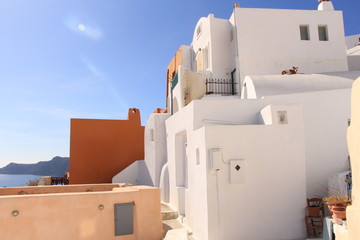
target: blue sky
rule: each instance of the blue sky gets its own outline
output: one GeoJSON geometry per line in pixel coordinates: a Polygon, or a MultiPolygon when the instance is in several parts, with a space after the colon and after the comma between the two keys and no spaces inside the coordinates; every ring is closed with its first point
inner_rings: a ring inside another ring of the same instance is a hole
{"type": "MultiPolygon", "coordinates": [[[[214,12],[216,17],[230,18],[234,1],[222,0],[156,0],[152,1],[118,0],[1,0],[0,8],[0,167],[12,162],[26,163],[49,160],[56,155],[69,157],[70,118],[126,119],[128,108],[135,107],[141,110],[143,125],[151,112],[156,108],[165,106],[165,85],[166,67],[176,51],[181,44],[190,44],[194,28],[199,18],[214,12]]],[[[291,1],[287,0],[240,0],[240,7],[299,9],[316,9],[318,4],[316,0],[291,1]]],[[[332,2],[336,9],[344,11],[345,30],[347,35],[360,34],[359,18],[360,0],[337,0],[332,2]]]]}

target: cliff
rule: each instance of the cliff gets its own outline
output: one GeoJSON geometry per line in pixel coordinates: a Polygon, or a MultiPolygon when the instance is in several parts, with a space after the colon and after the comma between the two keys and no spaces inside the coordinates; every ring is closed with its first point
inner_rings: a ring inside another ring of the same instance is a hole
{"type": "Polygon", "coordinates": [[[45,161],[41,161],[37,163],[33,164],[23,164],[13,163],[13,162],[2,168],[0,168],[0,174],[26,174],[46,176],[50,176],[59,177],[63,176],[65,172],[69,171],[69,158],[67,157],[61,157],[57,156],[52,159],[53,160],[45,161]]]}

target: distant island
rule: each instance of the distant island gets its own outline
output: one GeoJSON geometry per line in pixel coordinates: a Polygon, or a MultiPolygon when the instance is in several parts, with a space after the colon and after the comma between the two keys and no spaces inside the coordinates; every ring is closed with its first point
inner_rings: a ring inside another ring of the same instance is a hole
{"type": "Polygon", "coordinates": [[[64,173],[69,171],[69,157],[61,157],[57,156],[52,159],[53,160],[45,161],[41,161],[37,163],[33,164],[23,164],[13,163],[13,162],[2,168],[0,168],[0,174],[25,174],[45,176],[61,177],[64,176],[64,173]]]}

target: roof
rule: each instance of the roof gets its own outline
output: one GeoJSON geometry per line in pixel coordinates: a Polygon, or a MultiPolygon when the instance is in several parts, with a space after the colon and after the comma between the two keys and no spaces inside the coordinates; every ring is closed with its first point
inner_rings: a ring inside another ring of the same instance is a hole
{"type": "Polygon", "coordinates": [[[270,75],[248,76],[244,79],[244,91],[246,88],[246,94],[241,94],[247,98],[260,98],[264,96],[281,95],[308,92],[325,91],[351,88],[353,83],[360,75],[360,71],[349,71],[345,72],[339,72],[315,74],[305,74],[283,75],[270,75]]]}
{"type": "Polygon", "coordinates": [[[358,45],[352,48],[347,50],[347,55],[360,55],[360,45],[358,45]]]}

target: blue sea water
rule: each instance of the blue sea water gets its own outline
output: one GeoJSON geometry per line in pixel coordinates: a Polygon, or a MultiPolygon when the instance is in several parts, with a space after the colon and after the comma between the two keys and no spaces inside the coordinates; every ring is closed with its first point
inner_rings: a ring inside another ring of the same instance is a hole
{"type": "Polygon", "coordinates": [[[0,187],[15,187],[26,186],[29,180],[35,180],[40,178],[42,176],[32,175],[26,175],[8,174],[0,174],[0,187]]]}

